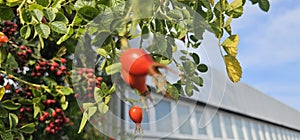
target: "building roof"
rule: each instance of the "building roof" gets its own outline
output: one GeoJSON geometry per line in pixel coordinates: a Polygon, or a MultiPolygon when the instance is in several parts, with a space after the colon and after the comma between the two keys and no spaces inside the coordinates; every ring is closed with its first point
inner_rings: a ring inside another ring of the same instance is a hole
{"type": "Polygon", "coordinates": [[[270,122],[287,127],[293,129],[300,130],[300,112],[259,91],[241,82],[237,83],[233,83],[229,80],[225,74],[213,69],[202,76],[204,80],[204,87],[200,88],[200,93],[196,93],[191,97],[198,101],[217,107],[245,115],[262,120],[270,122]]]}

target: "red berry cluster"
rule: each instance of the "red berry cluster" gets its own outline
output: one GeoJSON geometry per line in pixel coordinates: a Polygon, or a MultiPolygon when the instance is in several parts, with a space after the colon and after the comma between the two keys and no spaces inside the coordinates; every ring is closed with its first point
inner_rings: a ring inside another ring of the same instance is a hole
{"type": "Polygon", "coordinates": [[[32,98],[33,96],[33,94],[29,87],[25,87],[24,89],[17,88],[15,89],[15,93],[22,97],[28,98],[32,98]]]}
{"type": "Polygon", "coordinates": [[[103,78],[99,76],[100,77],[96,77],[94,74],[94,69],[90,68],[82,68],[78,70],[77,69],[77,74],[81,76],[86,77],[88,82],[87,89],[88,94],[87,95],[88,98],[92,98],[93,96],[94,86],[98,87],[99,89],[101,85],[101,82],[103,78]]]}
{"type": "Polygon", "coordinates": [[[24,66],[31,58],[33,52],[31,48],[29,47],[24,46],[26,45],[20,45],[18,49],[17,48],[16,53],[19,59],[20,66],[24,66]]]}
{"type": "Polygon", "coordinates": [[[18,116],[19,121],[24,121],[25,122],[29,120],[29,117],[27,113],[29,113],[30,115],[31,109],[30,107],[24,107],[24,106],[19,109],[20,114],[18,116]]]}
{"type": "Polygon", "coordinates": [[[56,76],[60,77],[64,76],[67,72],[67,67],[66,69],[65,63],[68,61],[64,58],[61,58],[59,62],[55,61],[51,61],[45,60],[38,62],[40,63],[35,64],[33,69],[31,70],[31,74],[29,74],[33,77],[38,77],[43,76],[46,72],[50,72],[55,74],[56,76]]]}
{"type": "Polygon", "coordinates": [[[61,130],[62,130],[62,128],[65,124],[69,123],[70,119],[67,117],[65,115],[62,109],[60,108],[56,108],[51,114],[51,116],[49,112],[45,112],[39,117],[39,121],[44,122],[48,124],[46,128],[45,129],[46,132],[54,134],[61,130]]]}
{"type": "Polygon", "coordinates": [[[3,28],[2,32],[9,36],[13,36],[17,30],[18,26],[17,24],[11,21],[3,21],[4,29],[3,28]]]}

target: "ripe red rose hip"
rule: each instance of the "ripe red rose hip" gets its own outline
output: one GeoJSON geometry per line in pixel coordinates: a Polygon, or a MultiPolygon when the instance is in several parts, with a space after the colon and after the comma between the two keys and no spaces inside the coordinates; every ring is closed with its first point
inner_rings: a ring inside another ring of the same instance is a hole
{"type": "Polygon", "coordinates": [[[0,43],[7,43],[8,41],[8,37],[4,34],[0,34],[0,43]]]}
{"type": "Polygon", "coordinates": [[[152,57],[143,50],[138,48],[130,48],[128,49],[123,51],[120,57],[121,65],[122,63],[122,68],[131,74],[136,75],[147,75],[149,71],[149,69],[153,63],[153,61],[152,57]]]}
{"type": "Polygon", "coordinates": [[[141,107],[137,106],[132,106],[129,111],[129,115],[131,119],[136,125],[136,132],[138,132],[143,131],[141,125],[141,124],[143,117],[143,111],[141,107]]]}

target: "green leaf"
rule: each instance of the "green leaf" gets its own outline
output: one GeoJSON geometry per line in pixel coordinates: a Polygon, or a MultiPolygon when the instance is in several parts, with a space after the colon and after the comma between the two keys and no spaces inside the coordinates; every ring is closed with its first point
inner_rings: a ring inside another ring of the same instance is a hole
{"type": "Polygon", "coordinates": [[[100,88],[96,87],[95,86],[94,95],[94,99],[97,104],[98,102],[102,101],[102,97],[100,96],[101,90],[100,88]]]}
{"type": "Polygon", "coordinates": [[[42,21],[43,16],[44,16],[42,11],[37,9],[34,9],[33,11],[32,9],[33,15],[36,19],[38,21],[42,21]]]}
{"type": "Polygon", "coordinates": [[[81,132],[86,124],[86,123],[88,119],[87,115],[88,117],[88,115],[86,111],[83,113],[83,114],[82,118],[78,132],[78,133],[82,133],[81,132]]]}
{"type": "Polygon", "coordinates": [[[101,103],[98,103],[98,109],[100,113],[105,114],[109,109],[108,105],[103,102],[99,102],[101,103]]]}
{"type": "Polygon", "coordinates": [[[97,53],[104,57],[105,57],[109,54],[108,53],[105,49],[101,48],[99,48],[95,51],[97,51],[97,53]]]}
{"type": "Polygon", "coordinates": [[[68,27],[67,32],[67,33],[65,34],[57,41],[57,45],[59,45],[63,42],[67,40],[73,35],[74,31],[73,27],[68,27]]]}
{"type": "MultiPolygon", "coordinates": [[[[1,118],[0,121],[0,135],[2,131],[3,132],[5,129],[5,125],[2,120],[1,118]]],[[[0,109],[1,109],[1,108],[0,107],[0,109]]]]}
{"type": "Polygon", "coordinates": [[[6,100],[2,102],[2,107],[3,107],[9,110],[15,110],[19,109],[20,106],[21,108],[21,104],[17,103],[15,103],[11,100],[6,100]]]}
{"type": "Polygon", "coordinates": [[[5,109],[1,107],[0,110],[0,118],[6,118],[8,115],[8,111],[5,109]]]}
{"type": "Polygon", "coordinates": [[[89,120],[96,112],[97,111],[97,107],[93,106],[92,108],[91,106],[88,110],[88,116],[87,116],[89,120]]]}
{"type": "Polygon", "coordinates": [[[37,104],[35,104],[33,105],[34,109],[34,118],[36,118],[38,114],[39,114],[41,110],[39,105],[37,104]]]}
{"type": "Polygon", "coordinates": [[[238,61],[234,56],[229,55],[225,55],[224,58],[226,66],[227,73],[231,81],[235,83],[239,81],[242,75],[242,69],[239,62],[238,61]]]}
{"type": "Polygon", "coordinates": [[[0,90],[0,101],[1,101],[5,93],[5,87],[1,87],[0,90]]]}
{"type": "Polygon", "coordinates": [[[65,23],[61,21],[55,21],[50,23],[50,28],[54,31],[58,33],[63,34],[67,33],[68,31],[67,27],[65,23]]]}
{"type": "Polygon", "coordinates": [[[26,23],[30,23],[32,21],[32,17],[31,13],[28,9],[24,8],[21,9],[20,17],[20,21],[22,24],[26,23]]]}
{"type": "Polygon", "coordinates": [[[28,123],[30,124],[26,124],[19,129],[19,131],[27,134],[31,134],[35,131],[35,127],[34,123],[28,123]]]}
{"type": "Polygon", "coordinates": [[[0,5],[0,11],[1,15],[0,13],[0,19],[3,20],[12,20],[14,16],[13,10],[9,7],[5,5],[0,5]]]}
{"type": "Polygon", "coordinates": [[[68,108],[69,102],[67,100],[65,103],[61,104],[62,109],[65,110],[68,108]]]}
{"type": "Polygon", "coordinates": [[[78,0],[76,1],[74,6],[76,10],[80,10],[79,9],[85,6],[89,6],[94,7],[97,5],[95,0],[78,0]]]}
{"type": "Polygon", "coordinates": [[[84,110],[88,110],[90,107],[94,106],[94,103],[88,102],[87,103],[83,103],[83,108],[84,110]]]}
{"type": "Polygon", "coordinates": [[[13,140],[13,133],[12,135],[11,131],[5,131],[7,132],[0,133],[2,140],[13,140]]]}
{"type": "Polygon", "coordinates": [[[45,38],[45,39],[49,37],[50,33],[50,29],[48,25],[47,27],[47,25],[42,23],[43,24],[38,24],[35,26],[35,30],[38,34],[39,35],[43,38],[45,38]]]}
{"type": "Polygon", "coordinates": [[[9,113],[9,119],[10,129],[12,129],[17,125],[19,120],[18,119],[17,115],[13,114],[14,113],[9,113]]]}
{"type": "Polygon", "coordinates": [[[201,64],[197,66],[197,69],[198,71],[203,73],[208,71],[208,69],[207,65],[203,64],[201,64]]]}
{"type": "Polygon", "coordinates": [[[179,96],[179,92],[177,88],[175,88],[177,87],[173,85],[168,83],[167,89],[166,92],[172,96],[175,100],[178,100],[179,96]]]}
{"type": "Polygon", "coordinates": [[[41,5],[45,7],[50,6],[48,5],[52,2],[49,0],[36,0],[37,4],[41,5]]]}
{"type": "Polygon", "coordinates": [[[29,38],[31,33],[31,29],[29,25],[24,25],[26,26],[22,26],[21,30],[20,28],[20,32],[21,36],[25,39],[28,39],[29,38]]]}
{"type": "Polygon", "coordinates": [[[60,94],[65,95],[69,95],[73,93],[74,93],[73,89],[69,87],[59,86],[57,90],[60,94]]]}
{"type": "Polygon", "coordinates": [[[192,61],[186,60],[188,61],[183,62],[183,67],[185,71],[188,75],[192,75],[195,71],[195,65],[192,61]]]}
{"type": "Polygon", "coordinates": [[[61,21],[65,23],[66,24],[70,23],[69,22],[68,18],[61,12],[57,12],[56,14],[55,21],[61,21]]]}
{"type": "Polygon", "coordinates": [[[52,22],[55,18],[56,17],[55,10],[51,8],[46,8],[48,9],[43,9],[43,13],[45,17],[48,21],[52,22]]]}
{"type": "Polygon", "coordinates": [[[259,0],[258,4],[259,2],[259,6],[263,11],[268,12],[270,7],[270,4],[268,0],[259,0]]]}
{"type": "Polygon", "coordinates": [[[5,63],[7,59],[8,54],[5,47],[0,46],[0,65],[1,67],[1,63],[5,63]]]}
{"type": "Polygon", "coordinates": [[[78,11],[78,14],[84,19],[88,20],[89,21],[94,19],[99,13],[99,12],[96,8],[89,6],[83,6],[85,7],[81,7],[78,11]]]}
{"type": "Polygon", "coordinates": [[[186,86],[185,87],[185,91],[186,95],[191,96],[193,95],[193,92],[194,86],[192,82],[188,82],[186,86]]]}
{"type": "Polygon", "coordinates": [[[183,16],[182,12],[181,11],[177,9],[172,9],[174,10],[171,10],[167,12],[167,16],[168,16],[176,20],[178,20],[182,18],[183,16]]]}
{"type": "Polygon", "coordinates": [[[15,134],[14,137],[15,138],[17,138],[19,140],[25,140],[25,139],[22,133],[18,132],[13,133],[15,134]]]}
{"type": "Polygon", "coordinates": [[[105,68],[106,73],[110,75],[114,74],[121,71],[121,63],[115,63],[111,65],[110,65],[105,68]]]}
{"type": "Polygon", "coordinates": [[[195,64],[199,64],[200,62],[200,58],[197,53],[191,53],[190,56],[192,56],[193,60],[194,60],[195,64]]]}
{"type": "Polygon", "coordinates": [[[203,79],[200,77],[192,77],[192,81],[199,86],[203,86],[203,79]]]}
{"type": "Polygon", "coordinates": [[[238,49],[237,47],[239,42],[239,36],[237,35],[232,35],[230,36],[221,44],[226,52],[226,53],[235,57],[236,57],[238,49]]]}
{"type": "Polygon", "coordinates": [[[53,79],[49,77],[47,77],[43,78],[43,79],[47,86],[52,87],[56,86],[57,84],[57,82],[53,79]]]}

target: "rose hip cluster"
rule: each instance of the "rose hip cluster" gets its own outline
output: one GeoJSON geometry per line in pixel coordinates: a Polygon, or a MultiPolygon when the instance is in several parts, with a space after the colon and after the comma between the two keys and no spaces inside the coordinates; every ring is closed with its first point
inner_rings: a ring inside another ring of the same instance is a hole
{"type": "Polygon", "coordinates": [[[56,108],[50,115],[50,113],[45,111],[39,118],[39,121],[44,122],[48,125],[47,126],[45,129],[46,132],[54,134],[60,131],[65,124],[69,123],[70,119],[67,117],[65,115],[62,109],[60,108],[56,108]]]}
{"type": "Polygon", "coordinates": [[[29,115],[32,109],[30,107],[26,107],[24,106],[19,109],[20,115],[18,115],[18,118],[20,122],[25,122],[29,121],[29,117],[30,119],[29,115]]]}
{"type": "Polygon", "coordinates": [[[14,36],[16,31],[17,31],[18,25],[15,23],[11,21],[3,21],[4,28],[3,28],[2,32],[9,36],[14,36]]]}
{"type": "Polygon", "coordinates": [[[40,77],[46,74],[46,72],[50,72],[55,74],[55,75],[59,77],[63,76],[67,73],[67,69],[65,65],[67,61],[65,58],[61,58],[60,61],[53,61],[43,60],[34,65],[34,67],[31,71],[31,74],[29,74],[33,77],[40,77]]]}
{"type": "Polygon", "coordinates": [[[94,74],[94,69],[90,68],[82,68],[78,70],[77,69],[77,74],[82,77],[86,77],[88,82],[87,89],[88,93],[87,96],[88,98],[92,98],[93,97],[93,93],[94,87],[95,86],[98,88],[100,88],[102,79],[102,77],[96,77],[94,74]]]}
{"type": "Polygon", "coordinates": [[[29,47],[24,46],[26,45],[21,45],[17,48],[12,48],[14,47],[10,46],[9,51],[13,53],[14,51],[18,57],[18,61],[21,67],[25,65],[32,57],[32,53],[33,53],[32,49],[29,47]]]}
{"type": "Polygon", "coordinates": [[[23,88],[25,89],[23,90],[19,88],[18,87],[15,91],[15,93],[23,97],[28,98],[32,98],[33,96],[32,92],[29,87],[25,87],[27,88],[23,88]]]}

